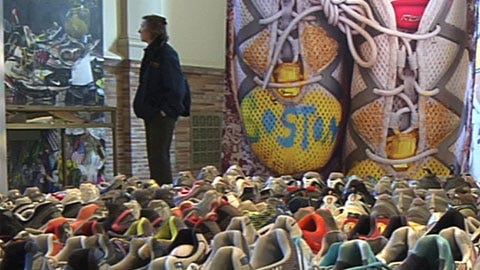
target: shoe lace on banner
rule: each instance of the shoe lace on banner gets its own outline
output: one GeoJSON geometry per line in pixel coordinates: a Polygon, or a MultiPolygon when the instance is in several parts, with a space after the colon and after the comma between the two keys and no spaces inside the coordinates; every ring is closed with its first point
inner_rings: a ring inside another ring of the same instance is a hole
{"type": "MultiPolygon", "coordinates": [[[[348,47],[356,63],[363,67],[371,67],[376,61],[378,53],[378,49],[373,37],[363,28],[367,25],[380,32],[407,40],[420,40],[430,38],[438,34],[442,29],[437,25],[433,31],[428,33],[407,33],[381,26],[374,18],[372,10],[365,0],[309,0],[312,6],[299,13],[293,12],[292,5],[284,6],[270,17],[259,20],[259,24],[272,24],[272,31],[275,37],[279,35],[278,40],[272,38],[270,44],[269,67],[262,82],[259,78],[255,78],[256,83],[261,84],[263,89],[270,87],[285,87],[287,84],[274,83],[270,83],[269,80],[278,61],[283,46],[286,41],[290,42],[294,51],[294,61],[298,60],[299,51],[298,46],[298,41],[290,36],[291,32],[300,21],[313,13],[322,11],[327,19],[328,23],[338,27],[342,32],[346,34],[348,47]],[[358,34],[362,36],[371,48],[371,55],[370,59],[364,59],[360,56],[355,47],[352,36],[358,34]],[[282,16],[287,14],[293,16],[292,20],[284,30],[279,30],[277,27],[278,21],[282,16]]],[[[289,87],[297,87],[321,80],[322,76],[318,75],[303,81],[288,84],[289,87]]]]}
{"type": "MultiPolygon", "coordinates": [[[[423,89],[418,83],[418,67],[416,53],[412,48],[409,40],[405,38],[400,38],[401,44],[399,51],[397,53],[398,58],[397,63],[397,71],[398,77],[402,82],[400,85],[392,89],[382,89],[376,88],[372,90],[374,94],[385,97],[391,97],[396,96],[402,99],[407,105],[407,107],[401,108],[394,112],[390,113],[390,128],[399,130],[399,124],[400,116],[405,113],[410,113],[410,126],[401,133],[408,133],[419,127],[419,119],[418,108],[406,93],[416,92],[419,96],[430,97],[439,93],[439,89],[437,88],[430,90],[423,89]]],[[[408,158],[402,159],[388,159],[375,154],[367,148],[366,152],[367,156],[374,161],[385,164],[395,165],[413,162],[415,162],[428,156],[438,153],[438,148],[432,148],[408,158]]]]}
{"type": "Polygon", "coordinates": [[[280,10],[269,17],[259,20],[259,24],[264,25],[271,24],[271,31],[273,34],[274,38],[272,38],[269,45],[270,47],[268,59],[268,63],[269,67],[262,81],[259,77],[254,77],[254,81],[265,89],[268,87],[272,88],[293,87],[298,87],[319,81],[324,76],[320,75],[314,76],[305,80],[295,82],[281,83],[270,82],[270,78],[277,63],[282,61],[280,58],[280,54],[285,42],[289,42],[291,46],[293,57],[292,62],[298,62],[300,53],[298,38],[297,40],[290,35],[299,21],[306,18],[309,15],[322,9],[318,7],[312,7],[300,13],[293,11],[293,6],[294,2],[292,0],[291,4],[282,6],[280,10]],[[283,15],[293,16],[293,19],[284,30],[278,29],[278,21],[283,15]],[[279,36],[277,41],[277,35],[279,36]]]}

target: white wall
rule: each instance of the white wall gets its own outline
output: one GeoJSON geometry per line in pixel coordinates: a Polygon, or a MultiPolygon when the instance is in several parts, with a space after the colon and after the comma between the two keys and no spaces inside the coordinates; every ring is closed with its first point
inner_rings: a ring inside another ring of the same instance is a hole
{"type": "Polygon", "coordinates": [[[104,48],[104,56],[107,58],[112,58],[119,59],[121,58],[118,51],[116,47],[116,40],[120,33],[120,23],[121,19],[117,15],[117,8],[120,4],[118,0],[103,0],[103,14],[104,48]]]}
{"type": "Polygon", "coordinates": [[[106,58],[128,58],[136,61],[141,58],[145,44],[140,42],[137,31],[141,22],[141,16],[149,14],[158,14],[166,17],[168,22],[168,30],[170,37],[170,43],[177,49],[183,65],[197,66],[217,68],[225,68],[226,0],[124,0],[104,0],[104,45],[106,58]],[[127,43],[129,47],[127,51],[123,48],[127,43]]]}
{"type": "Polygon", "coordinates": [[[220,68],[225,68],[225,47],[226,25],[226,0],[163,0],[162,10],[167,17],[169,23],[168,28],[169,34],[171,38],[171,43],[178,51],[180,55],[182,63],[186,65],[220,68]]]}

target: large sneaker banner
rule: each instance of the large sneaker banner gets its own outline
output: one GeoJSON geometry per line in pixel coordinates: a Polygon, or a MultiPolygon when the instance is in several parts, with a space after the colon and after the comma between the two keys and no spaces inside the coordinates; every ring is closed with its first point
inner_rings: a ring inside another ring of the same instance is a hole
{"type": "Polygon", "coordinates": [[[441,175],[449,175],[452,169],[458,170],[465,164],[470,104],[472,61],[470,52],[474,9],[473,1],[426,0],[422,1],[373,1],[267,0],[231,0],[228,7],[228,67],[224,141],[224,166],[237,163],[253,173],[299,174],[309,170],[327,172],[340,169],[349,174],[379,177],[387,174],[416,178],[425,175],[424,166],[441,175]]]}
{"type": "Polygon", "coordinates": [[[480,179],[480,166],[477,165],[480,164],[480,38],[480,21],[478,18],[480,17],[478,7],[476,13],[477,18],[476,23],[476,30],[475,45],[476,49],[475,70],[475,74],[474,95],[473,99],[472,122],[472,133],[470,159],[469,166],[470,164],[470,171],[474,179],[480,179]]]}

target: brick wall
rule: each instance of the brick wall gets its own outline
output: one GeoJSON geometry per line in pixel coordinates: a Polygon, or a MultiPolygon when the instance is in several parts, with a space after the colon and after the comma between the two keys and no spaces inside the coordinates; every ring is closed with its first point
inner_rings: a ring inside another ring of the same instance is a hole
{"type": "MultiPolygon", "coordinates": [[[[106,59],[105,64],[105,88],[107,95],[106,99],[108,105],[117,107],[116,131],[117,137],[116,148],[117,172],[125,174],[129,176],[133,175],[144,179],[149,177],[146,153],[145,135],[143,121],[135,116],[131,105],[138,85],[139,67],[140,63],[136,61],[122,61],[106,59]]],[[[189,81],[192,95],[192,114],[199,113],[222,113],[224,105],[224,93],[225,89],[224,76],[224,70],[200,67],[184,66],[183,70],[189,81]]],[[[192,132],[190,118],[180,118],[177,123],[171,150],[172,167],[173,173],[183,170],[190,170],[196,174],[200,168],[192,167],[191,142],[192,132]]]]}

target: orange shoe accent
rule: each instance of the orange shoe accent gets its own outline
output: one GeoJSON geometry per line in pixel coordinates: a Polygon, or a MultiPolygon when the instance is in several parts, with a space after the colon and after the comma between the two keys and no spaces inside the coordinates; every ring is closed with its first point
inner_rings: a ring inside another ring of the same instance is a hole
{"type": "Polygon", "coordinates": [[[307,215],[300,219],[298,222],[299,227],[301,228],[303,233],[303,237],[314,253],[317,254],[321,248],[322,244],[322,240],[324,236],[328,231],[327,226],[322,216],[314,212],[307,215]]]}
{"type": "Polygon", "coordinates": [[[95,204],[89,204],[87,205],[82,207],[79,211],[77,215],[76,220],[70,223],[70,225],[73,231],[75,231],[92,217],[95,213],[100,207],[99,205],[95,204]]]}

